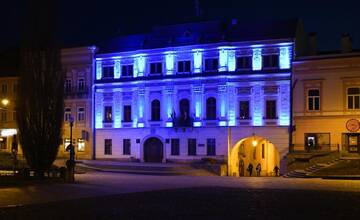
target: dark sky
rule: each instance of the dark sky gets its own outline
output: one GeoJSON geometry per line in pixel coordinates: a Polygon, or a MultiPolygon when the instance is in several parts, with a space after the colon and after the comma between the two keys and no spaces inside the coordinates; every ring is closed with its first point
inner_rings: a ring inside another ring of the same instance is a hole
{"type": "MultiPolygon", "coordinates": [[[[191,19],[195,13],[194,0],[132,0],[128,1],[120,0],[59,0],[57,10],[58,35],[66,45],[74,45],[97,44],[120,34],[137,33],[146,31],[153,25],[173,23],[191,19]]],[[[244,21],[268,19],[299,18],[303,20],[306,32],[318,32],[318,49],[323,50],[331,50],[338,49],[340,45],[340,37],[342,33],[347,32],[352,36],[354,48],[360,48],[360,10],[356,0],[338,0],[334,1],[312,0],[293,1],[289,0],[253,0],[249,1],[239,0],[200,0],[200,7],[204,18],[211,19],[236,17],[244,21]]],[[[0,50],[12,46],[18,45],[20,34],[20,27],[21,15],[24,9],[20,0],[3,0],[0,11],[0,19],[2,30],[0,34],[0,50]]]]}

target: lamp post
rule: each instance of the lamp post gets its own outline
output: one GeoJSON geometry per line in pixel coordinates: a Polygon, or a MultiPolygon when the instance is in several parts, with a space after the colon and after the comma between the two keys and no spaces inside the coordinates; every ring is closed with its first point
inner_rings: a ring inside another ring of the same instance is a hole
{"type": "Polygon", "coordinates": [[[75,163],[75,153],[72,138],[72,129],[74,121],[74,119],[72,115],[71,114],[69,118],[70,132],[70,143],[66,149],[67,152],[68,150],[70,154],[69,159],[66,163],[66,164],[68,171],[68,176],[67,181],[69,182],[73,182],[75,181],[74,177],[75,163]]]}

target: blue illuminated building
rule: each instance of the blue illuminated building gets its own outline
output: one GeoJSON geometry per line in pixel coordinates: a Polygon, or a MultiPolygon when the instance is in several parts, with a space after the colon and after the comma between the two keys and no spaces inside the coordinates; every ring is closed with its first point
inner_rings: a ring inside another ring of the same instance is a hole
{"type": "Polygon", "coordinates": [[[94,129],[96,158],[109,158],[147,162],[189,161],[198,160],[208,157],[229,162],[230,155],[235,145],[248,138],[264,143],[275,145],[280,157],[288,150],[288,127],[290,123],[290,95],[291,63],[294,53],[294,43],[297,21],[288,21],[251,24],[240,24],[234,20],[230,22],[204,22],[155,27],[149,33],[116,38],[103,47],[95,57],[94,96],[94,129]]]}

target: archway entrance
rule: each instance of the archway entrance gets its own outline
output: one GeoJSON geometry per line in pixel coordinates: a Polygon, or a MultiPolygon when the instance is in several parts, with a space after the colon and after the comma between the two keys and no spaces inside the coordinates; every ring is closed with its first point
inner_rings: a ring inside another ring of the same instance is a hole
{"type": "Polygon", "coordinates": [[[152,137],[148,139],[147,139],[144,144],[144,161],[147,162],[161,163],[163,159],[163,143],[158,138],[152,137]]]}
{"type": "Polygon", "coordinates": [[[229,160],[230,160],[229,165],[230,175],[235,176],[250,176],[249,168],[253,167],[252,168],[251,176],[275,176],[274,167],[280,167],[280,155],[274,144],[265,138],[258,136],[251,136],[238,141],[232,148],[229,160]],[[260,172],[257,172],[257,168],[258,167],[260,172]]]}

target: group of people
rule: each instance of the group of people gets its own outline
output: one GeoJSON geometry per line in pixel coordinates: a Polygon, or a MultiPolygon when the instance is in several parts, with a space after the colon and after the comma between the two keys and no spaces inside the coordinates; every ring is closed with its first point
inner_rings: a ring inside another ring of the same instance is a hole
{"type": "MultiPolygon", "coordinates": [[[[256,167],[256,176],[260,176],[261,172],[261,165],[259,162],[256,167]]],[[[252,163],[249,163],[247,170],[249,172],[249,176],[252,176],[253,168],[253,167],[252,163]]],[[[275,166],[274,169],[275,176],[279,176],[279,170],[280,170],[278,166],[275,166]]]]}

